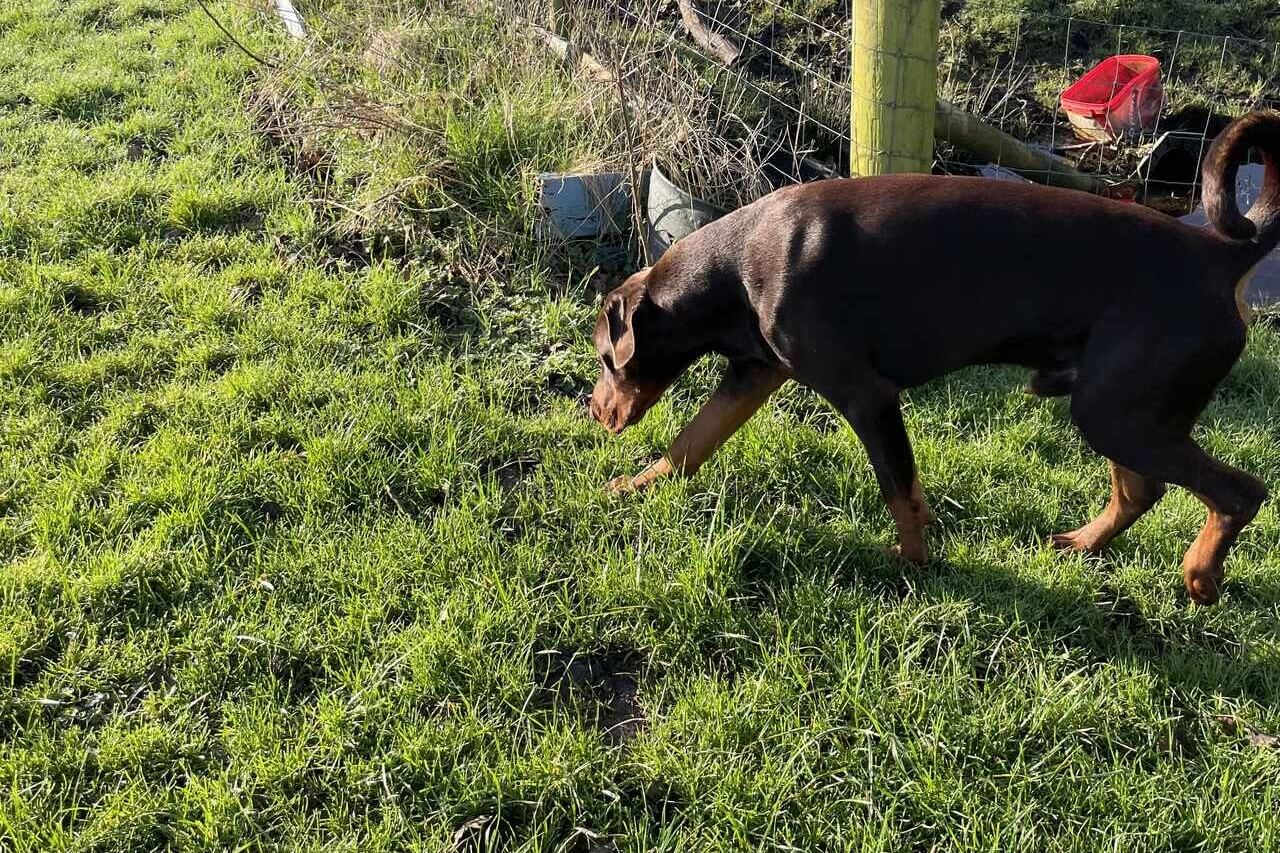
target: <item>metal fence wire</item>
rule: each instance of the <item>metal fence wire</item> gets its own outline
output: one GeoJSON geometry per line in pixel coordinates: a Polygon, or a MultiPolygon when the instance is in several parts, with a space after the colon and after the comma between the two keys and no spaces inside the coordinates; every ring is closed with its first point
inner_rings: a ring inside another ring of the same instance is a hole
{"type": "MultiPolygon", "coordinates": [[[[656,165],[671,181],[712,206],[728,211],[789,183],[847,175],[855,141],[849,125],[852,100],[866,95],[851,85],[854,0],[377,0],[355,12],[342,0],[306,0],[296,4],[309,29],[302,51],[285,52],[318,75],[339,73],[330,59],[360,41],[352,22],[420,15],[491,21],[510,39],[512,51],[527,63],[531,45],[545,63],[572,71],[573,92],[600,125],[618,128],[595,165],[624,173],[632,184],[644,168],[656,165]]],[[[1041,13],[969,14],[963,4],[946,3],[935,57],[916,57],[936,64],[939,101],[1012,137],[1011,144],[1054,154],[1049,162],[1088,175],[1108,194],[1137,201],[1179,216],[1191,215],[1198,203],[1200,163],[1213,137],[1237,114],[1280,104],[1280,42],[1185,30],[1172,30],[1041,13]],[[1079,139],[1059,104],[1062,92],[1101,60],[1123,54],[1144,54],[1159,60],[1162,92],[1159,110],[1150,125],[1122,128],[1115,139],[1079,139]]],[[[1016,180],[1047,180],[1052,170],[1027,169],[1025,158],[975,155],[953,134],[954,124],[941,118],[936,123],[933,172],[1016,180]]],[[[385,69],[384,84],[394,90],[403,74],[431,74],[433,60],[373,40],[361,47],[366,65],[385,69]]],[[[1244,168],[1240,177],[1242,203],[1250,204],[1260,190],[1261,170],[1244,168]]],[[[263,0],[223,0],[228,3],[280,21],[263,0]]],[[[892,85],[881,98],[897,97],[892,85]]],[[[352,88],[349,74],[338,87],[352,88]]]]}
{"type": "MultiPolygon", "coordinates": [[[[805,2],[762,0],[746,5],[718,0],[556,0],[554,27],[579,55],[590,56],[613,74],[625,97],[618,100],[638,129],[633,138],[639,158],[654,161],[693,193],[727,209],[787,183],[848,173],[851,147],[857,144],[850,131],[850,99],[864,96],[851,87],[852,0],[805,2]]],[[[1194,209],[1199,187],[1199,163],[1212,138],[1230,118],[1252,108],[1276,104],[1279,43],[1183,30],[1167,30],[1054,15],[1018,13],[983,22],[943,18],[940,40],[938,66],[938,97],[1037,149],[1057,154],[1067,167],[1096,175],[1113,195],[1134,199],[1177,215],[1194,209]],[[1060,93],[1100,60],[1120,54],[1146,54],[1159,60],[1164,99],[1152,126],[1123,128],[1117,139],[1079,139],[1059,105],[1060,93]]],[[[949,122],[938,122],[933,172],[1015,179],[1045,178],[994,159],[974,156],[949,135],[949,122]]],[[[514,18],[546,24],[543,13],[510,5],[497,7],[514,18]]]]}

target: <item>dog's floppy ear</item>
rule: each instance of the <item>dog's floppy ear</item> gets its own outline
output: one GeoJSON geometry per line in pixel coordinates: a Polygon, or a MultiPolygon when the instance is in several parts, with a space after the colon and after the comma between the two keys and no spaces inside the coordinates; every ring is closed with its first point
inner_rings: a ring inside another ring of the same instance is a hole
{"type": "Polygon", "coordinates": [[[612,362],[615,369],[621,368],[635,355],[635,323],[637,312],[645,300],[646,296],[644,289],[636,288],[619,293],[612,294],[608,299],[605,306],[605,315],[607,319],[612,362]]]}

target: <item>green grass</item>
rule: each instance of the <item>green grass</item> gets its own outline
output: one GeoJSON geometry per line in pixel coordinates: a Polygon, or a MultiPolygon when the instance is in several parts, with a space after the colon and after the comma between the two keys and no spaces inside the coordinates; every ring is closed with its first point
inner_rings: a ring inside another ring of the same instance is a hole
{"type": "MultiPolygon", "coordinates": [[[[556,111],[556,85],[482,86],[458,96],[429,75],[408,107],[418,130],[402,139],[339,134],[336,199],[370,199],[415,173],[431,178],[391,219],[412,231],[407,253],[370,262],[334,259],[332,214],[313,200],[320,191],[255,133],[246,108],[263,75],[187,3],[34,1],[0,16],[0,848],[13,851],[202,849],[853,850],[1269,851],[1280,847],[1280,751],[1249,741],[1248,732],[1280,734],[1280,521],[1269,503],[1235,549],[1223,604],[1207,610],[1188,605],[1176,566],[1203,519],[1197,501],[1176,491],[1102,558],[1059,557],[1040,545],[1046,534],[1075,525],[1105,502],[1106,471],[1069,426],[1063,407],[1021,395],[1018,370],[973,370],[911,393],[908,420],[939,523],[928,568],[906,568],[881,554],[892,529],[859,444],[837,416],[807,393],[790,387],[694,479],[621,500],[600,487],[659,453],[714,381],[715,365],[703,365],[633,431],[609,440],[573,400],[593,378],[587,270],[550,262],[528,237],[528,175],[579,158],[580,115],[556,111]],[[470,188],[476,216],[421,212],[470,188]]],[[[1213,452],[1280,487],[1280,333],[1261,325],[1198,434],[1213,452]]],[[[226,4],[218,9],[250,43],[265,44],[245,11],[226,4]]]]}
{"type": "MultiPolygon", "coordinates": [[[[1047,110],[1055,110],[1062,89],[1103,58],[1118,53],[1147,53],[1160,59],[1168,113],[1196,105],[1235,116],[1275,98],[1277,81],[1276,42],[1280,40],[1280,18],[1266,0],[1126,0],[969,0],[950,4],[941,45],[944,74],[963,84],[971,79],[981,83],[992,77],[990,69],[1030,68],[1030,85],[1020,86],[1047,110]]],[[[998,73],[992,81],[1003,89],[998,73]]]]}

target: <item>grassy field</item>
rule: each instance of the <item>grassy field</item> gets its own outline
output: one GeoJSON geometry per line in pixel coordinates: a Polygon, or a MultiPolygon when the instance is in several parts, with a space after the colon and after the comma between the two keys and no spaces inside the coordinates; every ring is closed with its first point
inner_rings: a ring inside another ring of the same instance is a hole
{"type": "MultiPolygon", "coordinates": [[[[530,173],[580,158],[591,137],[581,115],[552,110],[557,83],[507,78],[503,46],[467,32],[439,35],[489,56],[455,81],[442,72],[403,101],[408,143],[371,132],[349,135],[334,166],[266,139],[254,114],[267,78],[194,7],[178,0],[34,0],[0,9],[0,848],[7,850],[833,850],[1272,851],[1280,842],[1280,672],[1280,517],[1268,503],[1233,554],[1223,603],[1207,610],[1188,604],[1177,565],[1204,518],[1195,499],[1175,491],[1103,558],[1055,555],[1041,542],[1103,506],[1107,474],[1067,422],[1064,406],[1023,396],[1019,370],[972,370],[910,393],[908,421],[939,523],[931,566],[909,569],[882,554],[892,530],[861,447],[835,414],[805,391],[790,387],[694,479],[619,499],[600,486],[658,454],[714,382],[716,365],[703,366],[636,428],[613,440],[586,418],[577,399],[592,379],[590,266],[546,257],[528,231],[530,173]],[[357,240],[356,225],[396,186],[399,230],[357,240]],[[400,234],[393,258],[375,250],[400,234]]],[[[1280,333],[1262,323],[1197,433],[1212,452],[1280,487],[1280,333]]],[[[242,6],[214,7],[251,45],[273,47],[242,6]]]]}

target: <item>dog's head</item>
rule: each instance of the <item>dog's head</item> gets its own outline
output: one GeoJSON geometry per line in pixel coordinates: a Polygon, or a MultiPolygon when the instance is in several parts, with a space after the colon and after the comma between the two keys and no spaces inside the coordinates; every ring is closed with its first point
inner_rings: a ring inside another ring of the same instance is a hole
{"type": "Polygon", "coordinates": [[[611,432],[617,433],[640,419],[692,361],[692,357],[681,353],[679,330],[669,329],[665,312],[652,301],[649,291],[650,269],[634,274],[605,298],[594,330],[594,340],[601,367],[601,373],[590,398],[590,410],[593,417],[611,432]]]}

